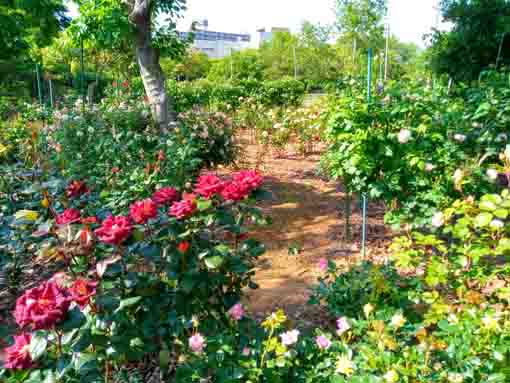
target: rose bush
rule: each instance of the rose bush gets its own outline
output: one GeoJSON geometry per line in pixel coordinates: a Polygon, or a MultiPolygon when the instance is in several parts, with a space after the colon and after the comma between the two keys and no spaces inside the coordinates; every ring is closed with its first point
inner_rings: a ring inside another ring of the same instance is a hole
{"type": "MultiPolygon", "coordinates": [[[[99,221],[69,220],[65,224],[57,213],[46,224],[45,231],[37,234],[43,241],[38,245],[50,253],[66,254],[67,271],[22,294],[16,303],[15,316],[21,335],[13,339],[14,343],[6,348],[1,377],[9,382],[55,378],[68,382],[83,379],[90,381],[102,380],[129,362],[139,361],[148,355],[168,361],[160,366],[166,370],[170,364],[169,355],[186,354],[179,344],[189,344],[191,351],[199,355],[210,345],[203,334],[194,330],[195,323],[208,323],[203,331],[223,331],[244,320],[245,312],[240,302],[243,287],[257,287],[252,281],[254,262],[264,249],[255,241],[242,238],[248,224],[264,223],[264,219],[253,205],[252,197],[263,182],[261,174],[250,171],[242,171],[221,182],[243,184],[244,202],[232,203],[220,195],[207,193],[208,198],[167,187],[156,189],[152,198],[130,203],[129,216],[109,215],[99,221]],[[86,243],[81,240],[83,231],[92,239],[86,243]]],[[[58,196],[47,194],[49,212],[58,196]]],[[[216,176],[210,174],[196,182],[197,187],[216,176]]],[[[25,211],[23,217],[34,219],[25,211]]],[[[66,188],[60,191],[66,196],[66,188]]]]}
{"type": "Polygon", "coordinates": [[[478,197],[496,189],[494,171],[488,178],[487,171],[507,144],[508,137],[504,128],[510,112],[510,93],[498,83],[488,83],[453,96],[447,94],[447,90],[439,87],[433,92],[418,82],[389,87],[385,94],[375,97],[369,109],[363,95],[356,90],[349,89],[339,94],[335,102],[331,103],[327,134],[329,149],[322,159],[323,171],[331,177],[342,181],[348,192],[365,194],[374,200],[383,201],[388,207],[386,219],[388,223],[403,227],[407,224],[427,225],[433,214],[463,195],[471,195],[478,197]]]}

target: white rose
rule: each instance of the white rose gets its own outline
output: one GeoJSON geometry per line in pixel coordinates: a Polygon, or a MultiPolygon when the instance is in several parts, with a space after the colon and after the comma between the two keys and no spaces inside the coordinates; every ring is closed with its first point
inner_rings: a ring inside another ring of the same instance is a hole
{"type": "Polygon", "coordinates": [[[406,129],[402,129],[399,133],[398,137],[398,141],[402,144],[408,143],[412,136],[412,132],[406,129]]]}
{"type": "Polygon", "coordinates": [[[464,380],[463,375],[459,373],[452,373],[448,374],[448,382],[453,383],[462,383],[464,380]]]}
{"type": "Polygon", "coordinates": [[[432,218],[432,225],[437,228],[438,228],[444,225],[445,221],[444,218],[444,214],[441,212],[437,212],[432,218]]]}
{"type": "Polygon", "coordinates": [[[494,219],[490,224],[491,227],[495,229],[503,229],[505,225],[503,221],[496,219],[494,219]]]}
{"type": "Polygon", "coordinates": [[[488,178],[493,181],[497,180],[499,174],[497,170],[493,169],[488,169],[486,173],[488,178]]]}
{"type": "Polygon", "coordinates": [[[457,169],[454,174],[453,177],[453,179],[456,185],[460,183],[462,180],[464,176],[464,172],[460,169],[457,169]]]}
{"type": "Polygon", "coordinates": [[[427,172],[431,172],[437,167],[431,163],[426,163],[425,166],[425,171],[427,172]]]}
{"type": "Polygon", "coordinates": [[[385,382],[390,383],[394,383],[398,382],[399,378],[399,376],[397,372],[393,370],[389,370],[384,376],[385,382]]]}
{"type": "Polygon", "coordinates": [[[464,142],[466,140],[466,136],[462,134],[455,134],[454,137],[455,140],[459,142],[464,142]]]}

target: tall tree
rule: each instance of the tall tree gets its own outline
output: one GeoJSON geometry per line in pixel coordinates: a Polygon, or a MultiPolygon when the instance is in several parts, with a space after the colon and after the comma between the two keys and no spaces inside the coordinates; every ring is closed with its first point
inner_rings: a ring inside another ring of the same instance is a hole
{"type": "Polygon", "coordinates": [[[65,26],[69,23],[69,19],[66,14],[67,10],[63,3],[63,0],[0,0],[0,42],[1,46],[0,53],[0,60],[11,60],[14,58],[20,58],[25,55],[31,47],[41,47],[50,43],[52,38],[65,26]]]}
{"type": "Polygon", "coordinates": [[[499,64],[510,64],[510,0],[441,0],[441,9],[444,20],[453,24],[452,30],[444,32],[435,31],[432,37],[432,45],[431,49],[432,65],[435,72],[441,74],[447,74],[456,80],[475,80],[483,70],[495,66],[499,56],[499,64]]]}
{"type": "MultiPolygon", "coordinates": [[[[365,53],[369,47],[376,49],[382,48],[384,44],[384,30],[383,21],[387,11],[387,4],[388,0],[336,0],[336,10],[337,20],[336,25],[337,29],[340,34],[338,41],[339,46],[345,48],[344,51],[348,51],[351,46],[352,52],[353,63],[355,64],[359,52],[365,53]]],[[[354,65],[354,70],[358,66],[354,65]]]]}
{"type": "Polygon", "coordinates": [[[162,131],[175,125],[175,115],[165,85],[165,76],[160,64],[160,56],[162,52],[171,57],[176,57],[185,53],[185,43],[178,37],[175,20],[185,8],[185,0],[100,0],[77,0],[80,15],[73,23],[71,30],[77,41],[84,39],[91,39],[100,46],[108,49],[119,50],[134,48],[138,65],[148,99],[152,109],[153,116],[162,131]]]}

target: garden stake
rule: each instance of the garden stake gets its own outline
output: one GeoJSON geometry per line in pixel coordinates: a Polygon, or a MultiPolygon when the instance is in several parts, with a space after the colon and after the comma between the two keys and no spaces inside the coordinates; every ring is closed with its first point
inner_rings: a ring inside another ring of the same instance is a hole
{"type": "Polygon", "coordinates": [[[39,104],[42,105],[42,94],[41,81],[40,77],[39,64],[36,64],[36,68],[37,86],[38,96],[39,100],[39,104]]]}
{"type": "Polygon", "coordinates": [[[366,253],[366,248],[367,228],[367,208],[368,200],[366,194],[363,194],[362,197],[362,258],[365,259],[366,253]]]}
{"type": "Polygon", "coordinates": [[[80,86],[82,95],[82,111],[84,110],[85,104],[85,98],[84,79],[84,51],[83,38],[81,41],[80,64],[81,70],[80,86]]]}
{"type": "Polygon", "coordinates": [[[51,78],[47,81],[49,81],[49,87],[50,99],[50,103],[52,110],[54,106],[53,92],[53,89],[52,82],[51,78]]]}
{"type": "Polygon", "coordinates": [[[367,85],[368,86],[367,93],[367,101],[368,107],[370,107],[371,97],[371,91],[372,71],[372,48],[368,48],[368,66],[367,85]]]}

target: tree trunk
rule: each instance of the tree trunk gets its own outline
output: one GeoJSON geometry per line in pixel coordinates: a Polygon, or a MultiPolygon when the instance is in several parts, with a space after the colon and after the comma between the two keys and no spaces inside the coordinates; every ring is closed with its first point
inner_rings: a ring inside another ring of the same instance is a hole
{"type": "Polygon", "coordinates": [[[136,28],[136,55],[148,100],[151,106],[152,114],[162,133],[176,126],[176,117],[174,112],[170,109],[169,100],[165,84],[165,76],[160,64],[160,58],[159,51],[151,45],[151,23],[150,0],[135,0],[135,4],[129,18],[134,24],[136,28]]]}

